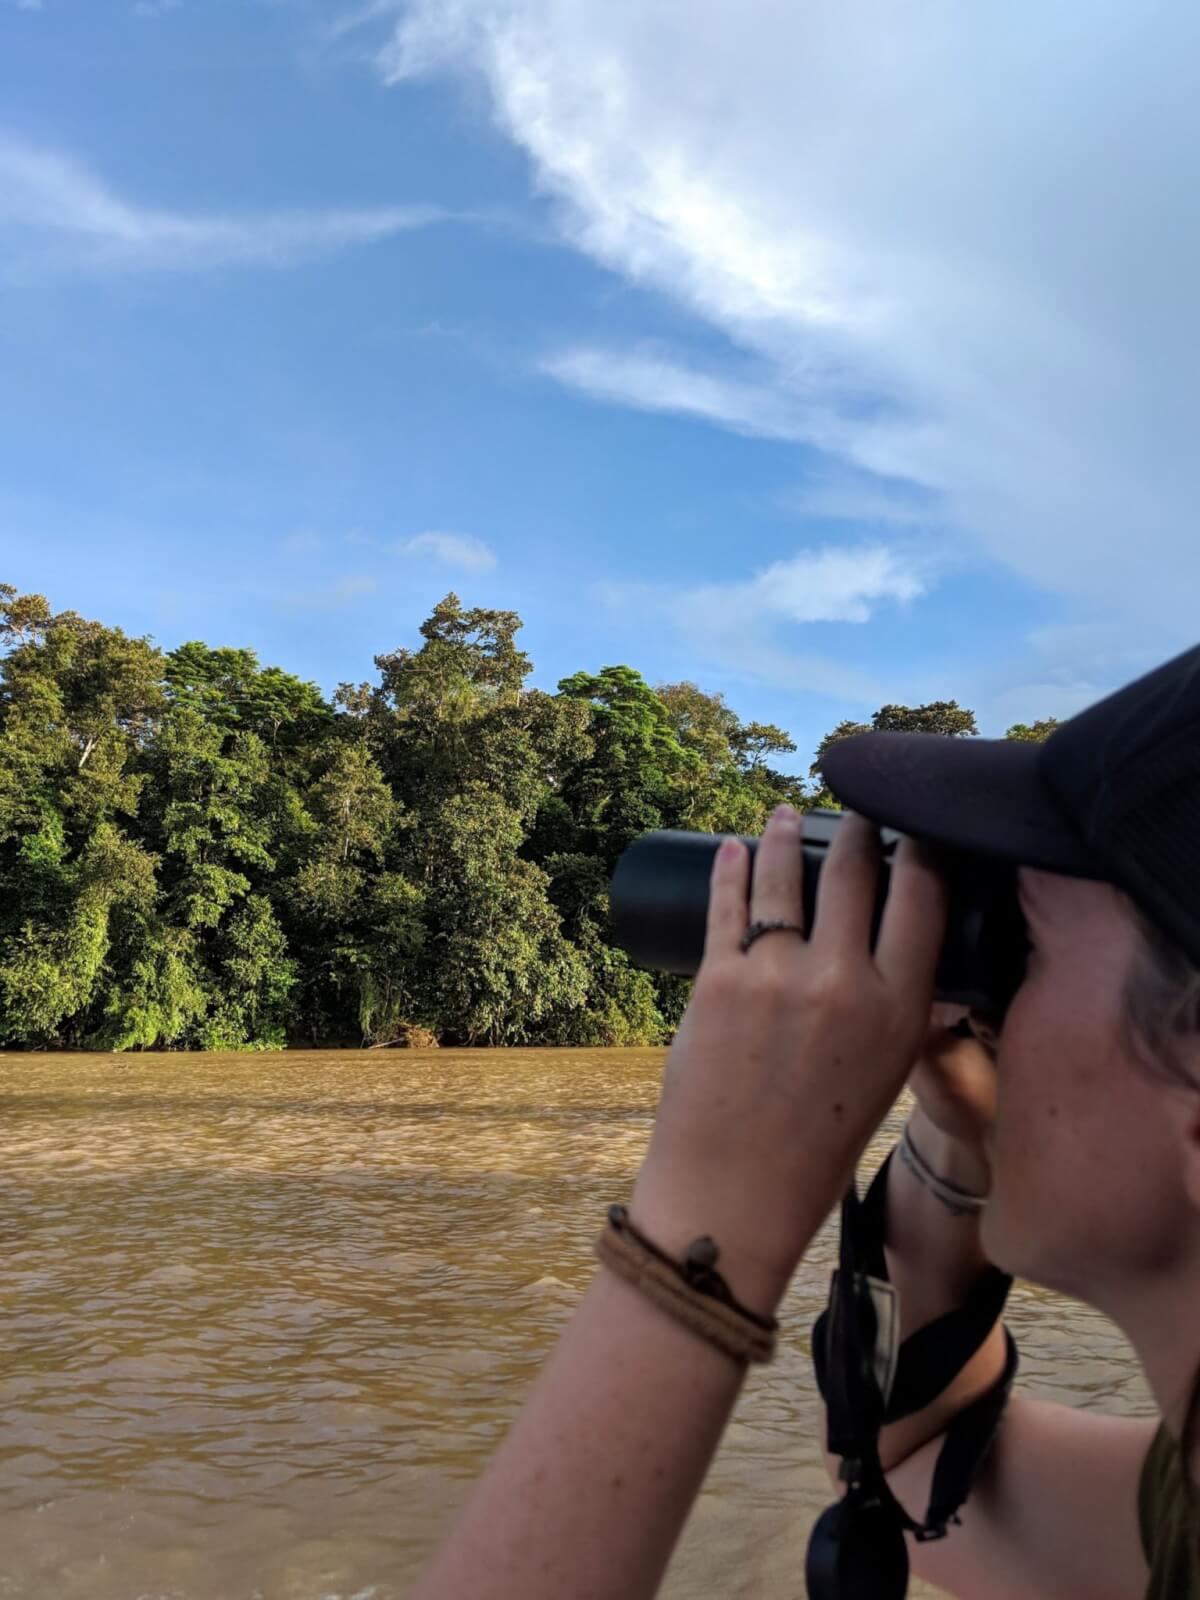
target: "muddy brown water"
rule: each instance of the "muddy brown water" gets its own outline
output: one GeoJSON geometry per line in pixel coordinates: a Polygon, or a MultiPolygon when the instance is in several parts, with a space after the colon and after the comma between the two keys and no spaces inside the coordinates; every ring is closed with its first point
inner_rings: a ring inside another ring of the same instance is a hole
{"type": "MultiPolygon", "coordinates": [[[[663,1056],[659,1051],[320,1052],[265,1056],[5,1056],[0,1064],[0,1595],[106,1600],[393,1600],[405,1593],[504,1432],[596,1268],[589,1251],[609,1201],[626,1198],[649,1139],[663,1056]]],[[[823,1306],[836,1242],[831,1225],[817,1239],[780,1312],[785,1331],[776,1364],[752,1373],[661,1591],[668,1600],[801,1596],[806,1534],[830,1495],[820,1456],[808,1332],[823,1306]]],[[[1010,1303],[1026,1392],[1117,1412],[1148,1413],[1150,1400],[1127,1345],[1107,1320],[1079,1304],[1020,1285],[1010,1303]]],[[[893,1142],[899,1117],[875,1141],[868,1168],[893,1142]]]]}

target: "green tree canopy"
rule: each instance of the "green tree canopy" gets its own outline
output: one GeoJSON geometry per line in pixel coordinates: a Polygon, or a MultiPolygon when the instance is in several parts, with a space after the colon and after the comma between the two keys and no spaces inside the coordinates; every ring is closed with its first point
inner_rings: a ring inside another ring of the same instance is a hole
{"type": "MultiPolygon", "coordinates": [[[[820,743],[806,785],[791,765],[795,744],[780,726],[741,718],[723,697],[688,681],[652,686],[627,663],[562,677],[554,694],[532,686],[517,614],[441,600],[412,641],[376,658],[375,681],[341,685],[333,695],[242,648],[189,641],[164,654],[153,644],[0,584],[0,1043],[33,1047],[266,1049],[292,1042],[352,1044],[431,1036],[450,1044],[638,1045],[668,1039],[690,992],[686,980],[637,970],[612,942],[608,889],[617,857],[641,833],[661,827],[758,834],[777,802],[834,804],[821,775],[830,745],[865,728],[973,735],[974,716],[954,701],[882,706],[869,723],[843,721],[820,743]]],[[[1056,723],[1014,724],[1008,737],[1040,741],[1056,723]]]]}
{"type": "Polygon", "coordinates": [[[950,737],[962,737],[978,734],[974,713],[952,700],[933,702],[915,707],[890,704],[881,707],[873,716],[871,725],[874,731],[931,734],[950,737]]]}
{"type": "Polygon", "coordinates": [[[839,803],[826,783],[824,775],[825,758],[832,745],[846,738],[869,732],[918,733],[954,737],[974,736],[978,733],[974,713],[952,700],[932,702],[916,707],[888,703],[875,712],[869,724],[848,720],[841,722],[822,739],[809,772],[816,785],[809,795],[810,805],[831,809],[840,809],[839,803]]]}
{"type": "Polygon", "coordinates": [[[1037,720],[1031,724],[1019,723],[1010,726],[1005,735],[1007,739],[1025,742],[1043,743],[1061,725],[1058,719],[1049,718],[1037,720]]]}

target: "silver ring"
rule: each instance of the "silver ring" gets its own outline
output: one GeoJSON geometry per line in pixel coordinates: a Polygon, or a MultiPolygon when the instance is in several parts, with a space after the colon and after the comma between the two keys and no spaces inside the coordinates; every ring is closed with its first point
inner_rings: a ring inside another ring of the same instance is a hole
{"type": "Polygon", "coordinates": [[[800,934],[801,938],[805,938],[805,932],[802,926],[785,920],[754,921],[747,929],[741,941],[740,948],[743,953],[747,952],[753,943],[764,934],[773,931],[791,931],[800,934]]]}

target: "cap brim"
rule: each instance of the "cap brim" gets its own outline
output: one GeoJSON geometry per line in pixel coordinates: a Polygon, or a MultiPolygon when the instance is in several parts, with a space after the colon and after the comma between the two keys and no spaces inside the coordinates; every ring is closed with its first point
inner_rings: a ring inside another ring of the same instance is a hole
{"type": "Polygon", "coordinates": [[[1104,878],[1105,867],[1072,829],[1040,777],[1040,745],[1018,740],[991,740],[919,734],[869,732],[838,741],[824,754],[823,773],[828,786],[841,803],[880,825],[947,847],[1071,876],[1104,878]]]}

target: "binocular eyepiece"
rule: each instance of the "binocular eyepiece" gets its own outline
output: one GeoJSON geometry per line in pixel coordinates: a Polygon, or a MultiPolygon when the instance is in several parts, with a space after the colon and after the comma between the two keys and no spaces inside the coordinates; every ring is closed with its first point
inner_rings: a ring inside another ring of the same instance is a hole
{"type": "MultiPolygon", "coordinates": [[[[633,842],[618,861],[611,884],[610,911],[615,941],[638,965],[683,976],[696,974],[703,954],[713,859],[723,836],[677,831],[656,831],[633,842]]],[[[935,999],[965,1006],[998,1023],[1023,977],[1028,944],[1016,890],[1016,868],[958,852],[942,851],[937,856],[949,887],[948,921],[936,977],[935,999]]],[[[813,811],[803,817],[803,918],[806,929],[813,926],[817,886],[822,865],[843,814],[835,811],[813,811]]],[[[872,939],[876,938],[890,879],[890,862],[901,836],[893,830],[881,830],[883,854],[872,939]]],[[[753,856],[758,840],[744,839],[753,856]]]]}

